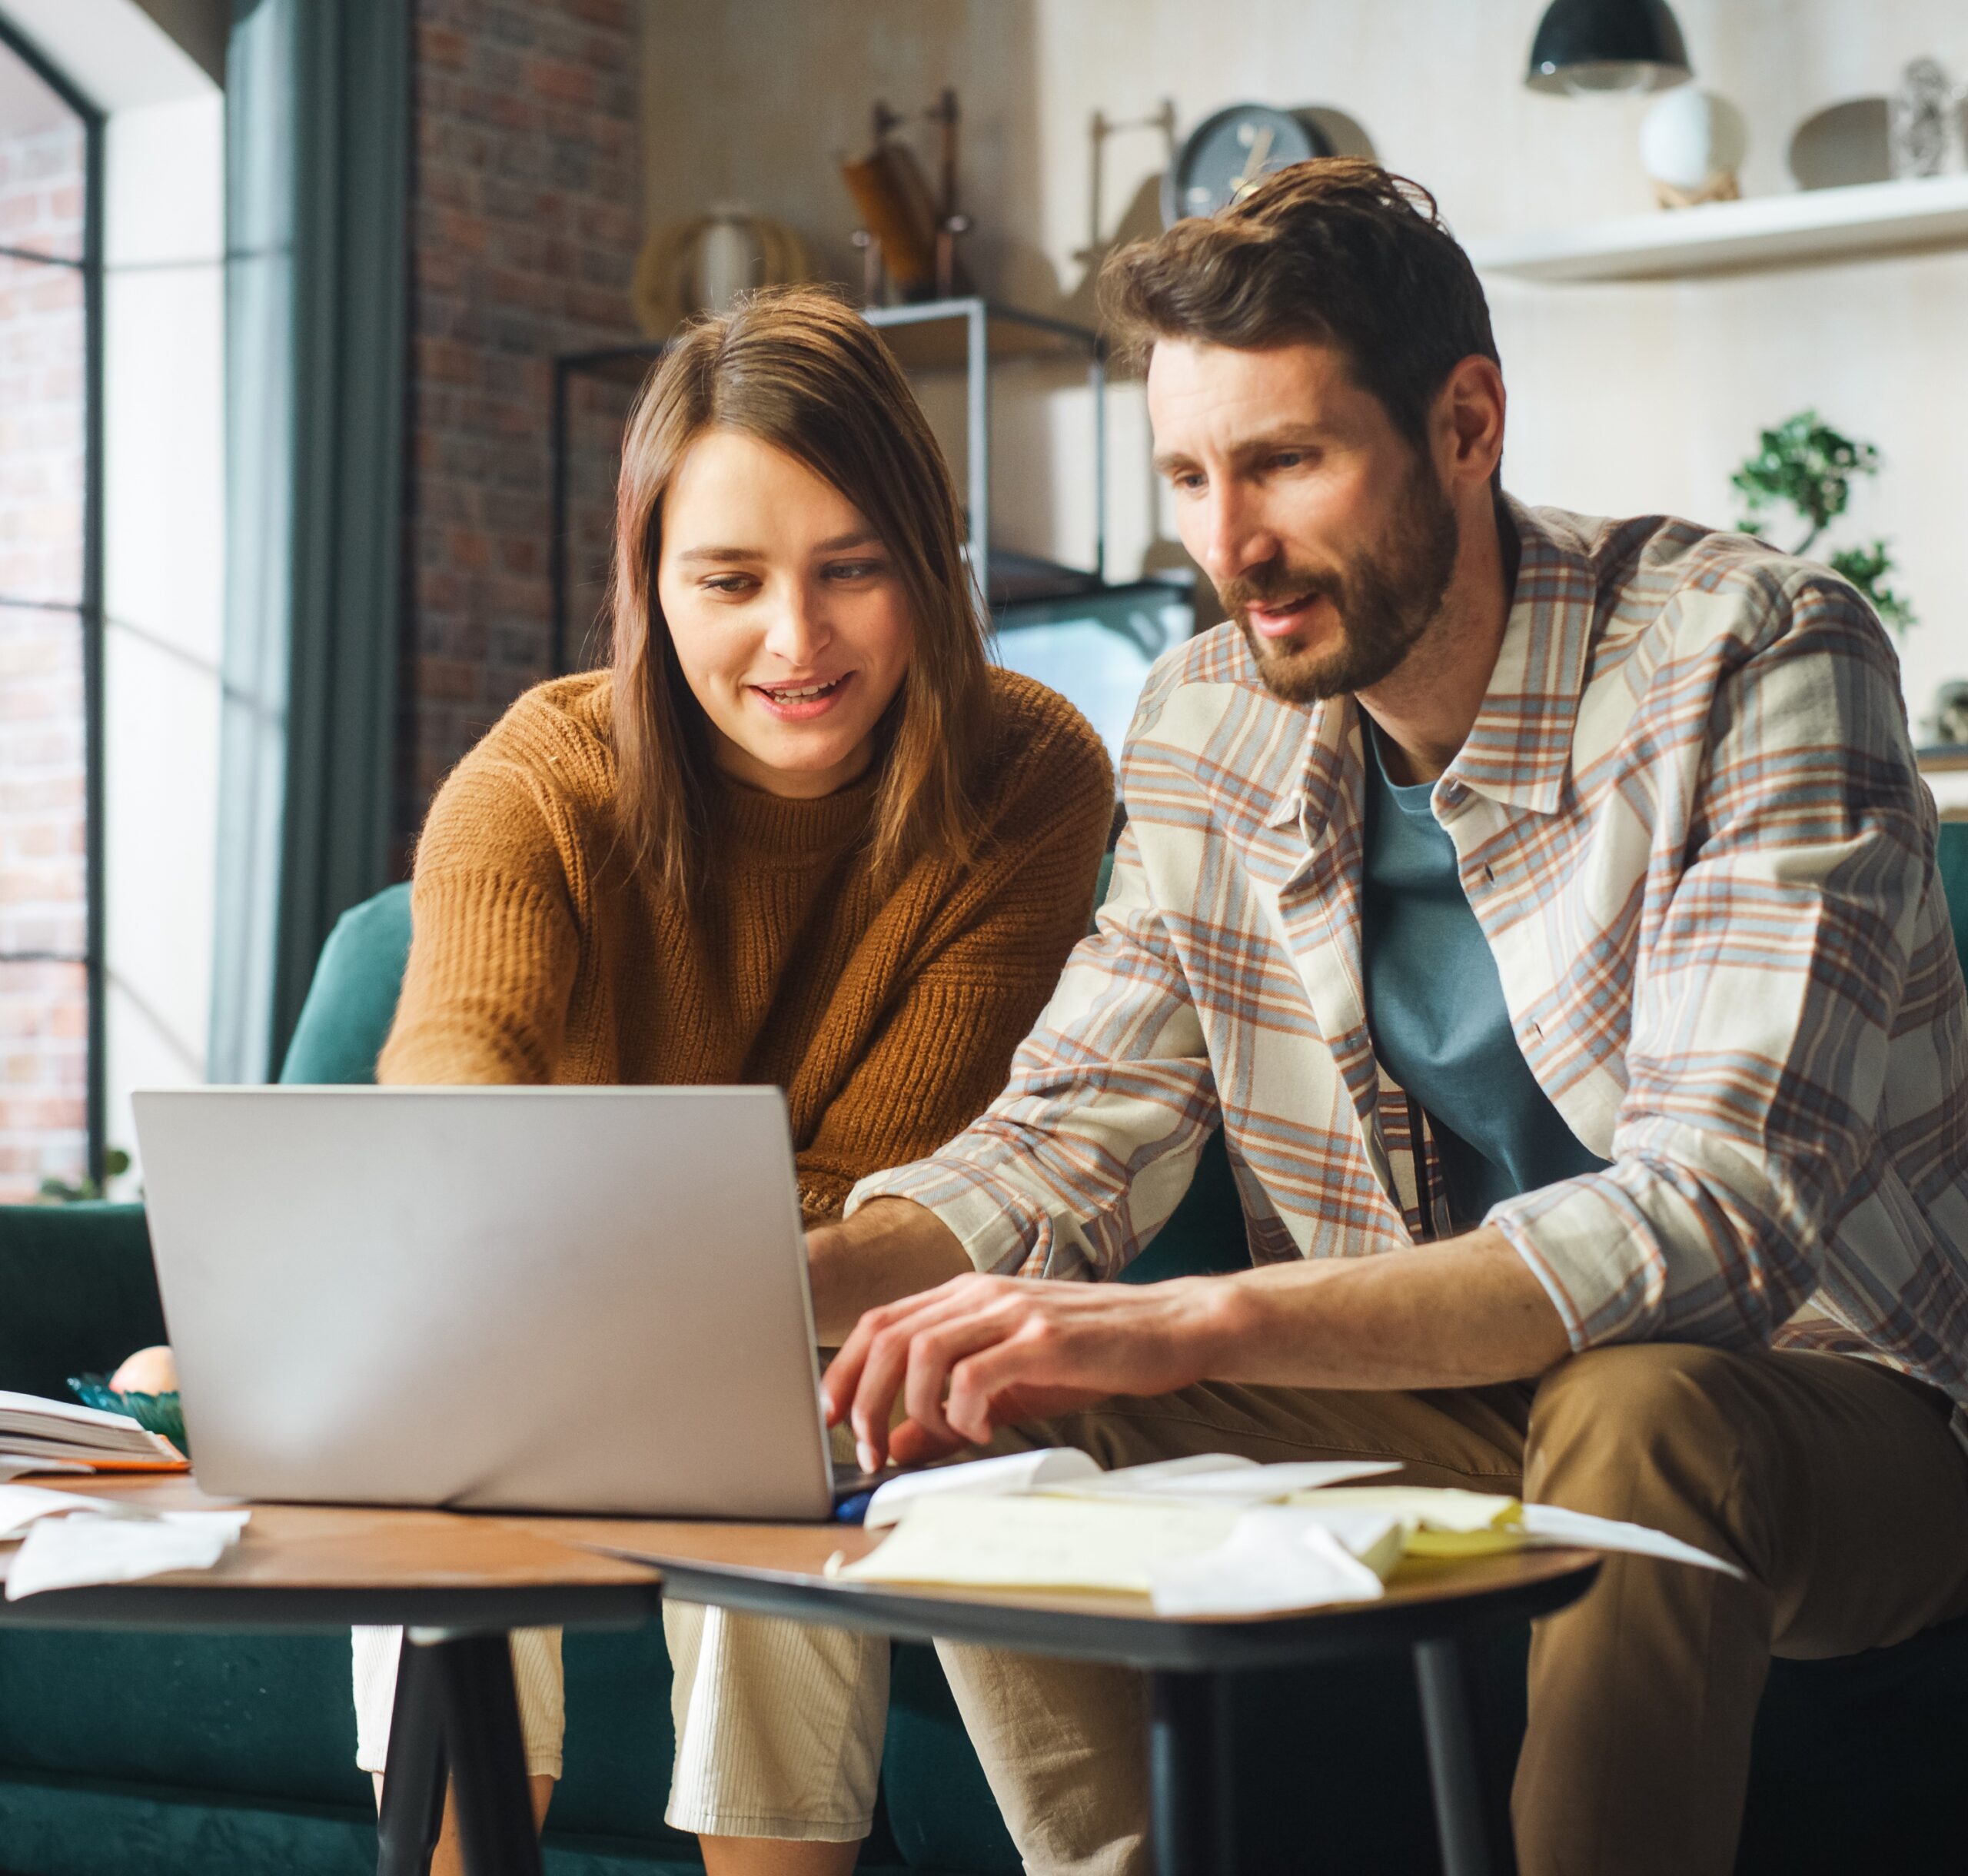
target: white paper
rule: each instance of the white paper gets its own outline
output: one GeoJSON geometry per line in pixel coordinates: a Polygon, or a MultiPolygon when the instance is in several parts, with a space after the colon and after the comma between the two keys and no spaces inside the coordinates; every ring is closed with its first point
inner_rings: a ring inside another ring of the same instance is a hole
{"type": "Polygon", "coordinates": [[[1168,1559],[1214,1550],[1228,1538],[1239,1515],[1236,1509],[1075,1500],[1046,1496],[980,1497],[962,1495],[927,1497],[914,1502],[879,1546],[861,1560],[829,1570],[846,1580],[910,1582],[1006,1589],[1075,1589],[1149,1594],[1152,1569],[1168,1559]]]}
{"type": "Polygon", "coordinates": [[[1351,1508],[1407,1520],[1418,1528],[1444,1532],[1471,1532],[1511,1528],[1520,1509],[1518,1500],[1505,1495],[1471,1492],[1462,1488],[1400,1486],[1397,1485],[1330,1488],[1320,1491],[1294,1503],[1317,1503],[1330,1509],[1351,1508]]]}
{"type": "Polygon", "coordinates": [[[1367,1461],[1292,1462],[1260,1465],[1225,1455],[1205,1455],[1198,1459],[1122,1469],[1041,1488],[1051,1496],[1251,1505],[1282,1502],[1295,1493],[1306,1492],[1401,1469],[1398,1462],[1367,1461]]]}
{"type": "Polygon", "coordinates": [[[1126,1479],[1139,1485],[1148,1485],[1206,1475],[1236,1472],[1254,1472],[1260,1469],[1258,1462],[1245,1456],[1225,1453],[1192,1455],[1118,1469],[1100,1474],[1103,1480],[1126,1479]]]}
{"type": "Polygon", "coordinates": [[[1060,1448],[1016,1453],[902,1474],[878,1487],[871,1497],[863,1523],[869,1528],[894,1525],[912,1505],[944,1496],[1006,1497],[1028,1494],[1043,1485],[1048,1486],[1077,1478],[1099,1475],[1100,1468],[1091,1456],[1074,1448],[1060,1448]]]}
{"type": "Polygon", "coordinates": [[[1545,1545],[1573,1545],[1684,1562],[1742,1578],[1745,1573],[1736,1566],[1667,1534],[1633,1523],[1611,1520],[1550,1505],[1527,1504],[1522,1508],[1521,1525],[1533,1543],[1545,1545]]]}
{"type": "Polygon", "coordinates": [[[32,1525],[6,1572],[6,1598],[11,1602],[50,1590],[127,1582],[169,1572],[211,1568],[237,1540],[251,1514],[244,1510],[218,1512],[171,1512],[155,1518],[131,1518],[89,1515],[42,1518],[32,1525]]]}
{"type": "Polygon", "coordinates": [[[50,1474],[89,1475],[93,1469],[79,1462],[37,1456],[11,1452],[0,1452],[0,1484],[25,1475],[38,1473],[50,1474]]]}
{"type": "Polygon", "coordinates": [[[0,1485],[0,1542],[22,1536],[38,1520],[99,1508],[98,1502],[77,1494],[38,1486],[10,1483],[0,1485]]]}
{"type": "Polygon", "coordinates": [[[66,1422],[78,1429],[98,1429],[112,1432],[124,1432],[132,1429],[143,1430],[132,1415],[121,1412],[88,1407],[74,1402],[0,1390],[0,1415],[18,1415],[33,1419],[66,1422]]]}
{"type": "MultiPolygon", "coordinates": [[[[1166,1561],[1150,1571],[1150,1593],[1155,1614],[1166,1617],[1207,1617],[1271,1613],[1378,1598],[1383,1595],[1382,1578],[1326,1522],[1298,1507],[1264,1506],[1243,1512],[1225,1543],[1214,1550],[1166,1561]]],[[[1351,1541],[1383,1558],[1388,1568],[1398,1557],[1402,1525],[1391,1519],[1374,1520],[1349,1513],[1351,1541]]]]}

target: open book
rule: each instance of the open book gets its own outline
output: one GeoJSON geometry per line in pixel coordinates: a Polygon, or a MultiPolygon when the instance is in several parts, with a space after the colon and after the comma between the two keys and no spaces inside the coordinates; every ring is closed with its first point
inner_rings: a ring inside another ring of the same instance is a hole
{"type": "Polygon", "coordinates": [[[131,1416],[51,1399],[0,1390],[0,1479],[35,1471],[182,1471],[187,1469],[187,1459],[170,1441],[145,1429],[131,1416]]]}

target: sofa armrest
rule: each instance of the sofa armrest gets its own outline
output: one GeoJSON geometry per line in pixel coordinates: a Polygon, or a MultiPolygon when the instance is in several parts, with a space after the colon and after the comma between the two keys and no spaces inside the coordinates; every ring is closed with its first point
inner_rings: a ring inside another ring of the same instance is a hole
{"type": "Polygon", "coordinates": [[[85,1202],[46,1206],[0,1206],[0,1389],[66,1399],[68,1376],[89,1371],[108,1372],[134,1349],[166,1339],[143,1207],[135,1204],[85,1202]]]}

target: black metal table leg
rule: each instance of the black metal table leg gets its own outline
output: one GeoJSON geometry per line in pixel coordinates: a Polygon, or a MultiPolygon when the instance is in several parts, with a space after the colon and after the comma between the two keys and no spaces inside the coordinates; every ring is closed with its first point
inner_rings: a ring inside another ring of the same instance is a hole
{"type": "Polygon", "coordinates": [[[1416,1643],[1414,1651],[1444,1876],[1514,1876],[1515,1861],[1509,1822],[1508,1791],[1487,1771],[1476,1734],[1467,1664],[1461,1644],[1446,1638],[1416,1643]]]}
{"type": "Polygon", "coordinates": [[[377,1876],[427,1876],[440,1829],[445,1784],[440,1669],[431,1650],[404,1644],[400,1657],[379,1819],[377,1876]]]}
{"type": "Polygon", "coordinates": [[[1228,1678],[1220,1674],[1158,1670],[1152,1673],[1149,1758],[1155,1868],[1158,1876],[1230,1876],[1235,1868],[1228,1678]]]}
{"type": "Polygon", "coordinates": [[[454,1791],[465,1876],[542,1876],[542,1861],[532,1811],[507,1634],[495,1632],[448,1636],[414,1645],[429,1648],[437,1658],[442,1693],[444,1749],[454,1791]]]}

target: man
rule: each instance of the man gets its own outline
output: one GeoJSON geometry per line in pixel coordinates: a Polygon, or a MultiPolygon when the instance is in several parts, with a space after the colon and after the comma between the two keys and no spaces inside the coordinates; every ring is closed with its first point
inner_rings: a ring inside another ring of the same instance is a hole
{"type": "MultiPolygon", "coordinates": [[[[1282,171],[1228,211],[1120,254],[1107,283],[1116,318],[1145,340],[1157,464],[1232,620],[1164,660],[1143,694],[1122,766],[1127,820],[1109,899],[992,1109],[932,1159],[863,1181],[843,1222],[812,1236],[816,1279],[870,1303],[826,1381],[867,1463],[1003,1439],[1081,1443],[1110,1464],[1195,1451],[1398,1459],[1421,1482],[1475,1485],[1658,1527],[1742,1565],[1747,1577],[1615,1558],[1583,1602],[1538,1625],[1514,1818],[1526,1872],[1727,1871],[1740,1821],[1752,1722],[1770,1653],[1837,1654],[1893,1642],[1968,1608],[1968,1461],[1950,1420],[1968,1396],[1968,1016],[1889,644],[1866,606],[1837,577],[1750,541],[1655,517],[1614,524],[1517,506],[1500,494],[1505,396],[1481,287],[1423,191],[1365,163],[1330,161],[1282,171]],[[1220,1118],[1248,1216],[1251,1272],[1142,1287],[1021,1279],[1111,1278],[1167,1219],[1220,1118]]],[[[1056,1669],[1041,1705],[1012,1664],[952,1677],[1030,1868],[1124,1870],[1139,1855],[1139,1789],[1100,1791],[1140,1713],[1117,1676],[1056,1669]]]]}

